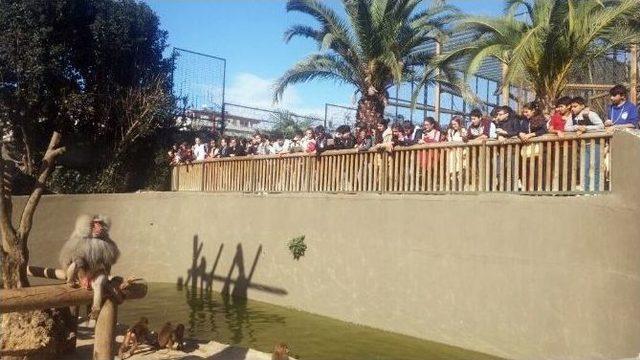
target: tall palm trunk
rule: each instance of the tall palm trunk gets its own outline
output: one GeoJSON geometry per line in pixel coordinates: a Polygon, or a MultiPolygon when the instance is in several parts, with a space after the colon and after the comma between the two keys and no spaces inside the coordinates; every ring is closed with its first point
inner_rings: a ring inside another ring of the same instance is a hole
{"type": "Polygon", "coordinates": [[[384,115],[384,111],[387,101],[386,96],[377,94],[371,95],[367,95],[365,94],[359,99],[358,104],[356,118],[357,120],[366,124],[373,127],[381,120],[382,120],[384,115]]]}

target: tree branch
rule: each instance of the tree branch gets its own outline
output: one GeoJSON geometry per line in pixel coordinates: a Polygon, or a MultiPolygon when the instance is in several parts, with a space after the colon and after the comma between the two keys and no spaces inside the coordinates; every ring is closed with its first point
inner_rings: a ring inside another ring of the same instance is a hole
{"type": "Polygon", "coordinates": [[[35,187],[28,199],[21,216],[18,231],[19,238],[26,240],[31,229],[33,218],[36,208],[45,189],[47,179],[53,170],[56,157],[64,153],[65,149],[64,147],[58,147],[60,142],[61,136],[59,132],[54,132],[52,136],[44,157],[42,161],[41,171],[37,179],[35,187]]]}
{"type": "Polygon", "coordinates": [[[26,130],[23,124],[19,124],[19,128],[22,134],[22,139],[23,145],[25,148],[25,153],[26,157],[25,162],[25,173],[30,176],[33,174],[33,167],[31,149],[29,144],[27,135],[26,130]]]}
{"type": "Polygon", "coordinates": [[[9,239],[15,239],[15,230],[13,227],[11,220],[11,213],[10,194],[7,195],[5,179],[5,160],[0,156],[0,233],[2,237],[2,249],[4,253],[8,252],[14,246],[9,241],[9,239]]]}

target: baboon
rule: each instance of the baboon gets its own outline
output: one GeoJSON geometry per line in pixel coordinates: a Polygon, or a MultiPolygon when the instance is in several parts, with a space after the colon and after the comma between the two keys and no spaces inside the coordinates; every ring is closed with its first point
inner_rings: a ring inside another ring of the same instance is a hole
{"type": "Polygon", "coordinates": [[[158,334],[158,345],[159,349],[173,349],[175,344],[175,350],[183,350],[184,333],[185,329],[184,324],[179,324],[174,328],[170,322],[167,322],[161,329],[158,334]]]}
{"type": "Polygon", "coordinates": [[[141,317],[139,321],[132,326],[126,331],[124,339],[118,351],[118,355],[121,359],[125,359],[124,353],[128,351],[128,356],[132,356],[141,344],[145,344],[155,346],[157,341],[149,329],[148,324],[148,319],[145,317],[141,317]]]}
{"type": "Polygon", "coordinates": [[[278,343],[274,348],[274,350],[272,356],[272,360],[288,360],[289,358],[288,353],[289,355],[289,349],[287,344],[285,343],[278,343]]]}
{"type": "Polygon", "coordinates": [[[76,221],[74,230],[60,252],[60,264],[66,271],[66,282],[73,287],[81,286],[86,289],[94,289],[93,300],[89,318],[96,319],[99,312],[103,295],[103,291],[106,286],[111,267],[118,260],[120,253],[118,247],[109,237],[110,221],[105,215],[80,215],[76,221]]]}

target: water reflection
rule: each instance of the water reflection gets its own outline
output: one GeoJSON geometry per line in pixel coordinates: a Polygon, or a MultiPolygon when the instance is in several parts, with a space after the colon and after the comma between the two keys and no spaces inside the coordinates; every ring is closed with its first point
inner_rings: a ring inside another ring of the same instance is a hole
{"type": "Polygon", "coordinates": [[[184,288],[185,301],[189,308],[189,321],[186,325],[189,336],[194,338],[203,333],[211,333],[214,337],[221,336],[228,338],[230,343],[237,344],[258,342],[253,325],[257,324],[286,325],[286,319],[283,315],[249,310],[247,299],[200,289],[184,288]]]}
{"type": "Polygon", "coordinates": [[[152,328],[157,329],[165,322],[184,323],[189,337],[205,341],[214,340],[219,342],[249,347],[267,352],[271,351],[276,343],[285,341],[298,359],[323,360],[348,359],[359,360],[426,359],[469,360],[498,359],[490,356],[436,343],[356,325],[312,314],[214,292],[186,287],[179,290],[172,284],[150,283],[148,296],[144,300],[126,302],[121,308],[119,316],[120,321],[130,324],[134,322],[141,316],[149,317],[152,328]]]}

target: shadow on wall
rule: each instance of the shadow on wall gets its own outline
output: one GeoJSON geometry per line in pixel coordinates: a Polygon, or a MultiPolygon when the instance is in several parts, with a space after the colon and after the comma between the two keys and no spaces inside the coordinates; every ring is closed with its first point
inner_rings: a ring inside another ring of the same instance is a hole
{"type": "Polygon", "coordinates": [[[210,271],[207,270],[208,268],[206,257],[202,255],[203,245],[196,233],[193,238],[193,243],[192,262],[191,266],[187,271],[187,276],[185,280],[181,277],[178,278],[177,283],[178,287],[189,286],[193,289],[199,288],[204,291],[208,292],[212,291],[212,285],[214,280],[224,283],[221,292],[223,296],[230,296],[240,298],[247,298],[247,293],[249,288],[260,291],[282,296],[287,295],[288,292],[284,289],[268,285],[252,283],[252,278],[255,272],[258,261],[262,251],[262,245],[259,246],[254,257],[249,273],[247,275],[245,264],[244,254],[242,244],[238,243],[231,267],[225,276],[217,275],[216,271],[224,248],[224,244],[220,244],[217,254],[210,271]],[[232,275],[237,267],[237,276],[233,280],[232,275]]]}

